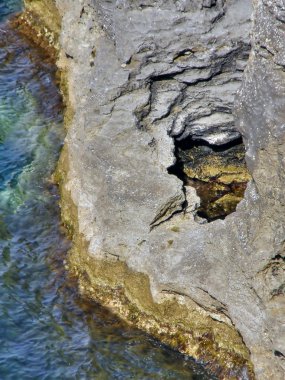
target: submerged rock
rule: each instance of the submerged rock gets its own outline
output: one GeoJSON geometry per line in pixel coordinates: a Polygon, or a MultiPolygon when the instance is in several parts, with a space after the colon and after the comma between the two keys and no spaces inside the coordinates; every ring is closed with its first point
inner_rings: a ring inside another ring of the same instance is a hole
{"type": "MultiPolygon", "coordinates": [[[[285,336],[283,315],[284,305],[284,280],[285,208],[283,191],[285,182],[284,86],[285,49],[284,23],[285,3],[281,1],[255,0],[253,11],[250,0],[209,1],[195,0],[90,1],[55,0],[61,19],[59,65],[68,79],[68,132],[58,174],[61,183],[63,216],[74,235],[74,247],[70,257],[70,263],[78,277],[83,292],[107,305],[122,316],[172,346],[206,362],[220,378],[246,379],[254,377],[252,362],[256,379],[284,379],[285,336]],[[208,183],[214,174],[217,179],[214,191],[220,191],[222,196],[215,202],[232,212],[232,205],[242,197],[246,181],[251,179],[235,212],[223,219],[204,224],[195,222],[195,213],[199,203],[196,192],[168,171],[175,163],[175,142],[189,138],[217,146],[232,143],[242,136],[248,170],[234,158],[235,165],[227,154],[226,163],[212,155],[202,166],[186,165],[192,179],[196,181],[197,173],[208,183]],[[236,193],[223,193],[226,187],[235,185],[238,189],[236,193]]],[[[46,1],[29,0],[26,4],[40,3],[45,7],[46,1]]]]}

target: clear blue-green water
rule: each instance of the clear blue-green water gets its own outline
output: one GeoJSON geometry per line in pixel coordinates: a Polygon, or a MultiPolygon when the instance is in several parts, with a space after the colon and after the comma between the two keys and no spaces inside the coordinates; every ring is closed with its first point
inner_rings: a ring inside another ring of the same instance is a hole
{"type": "Polygon", "coordinates": [[[11,12],[20,9],[21,1],[0,0],[0,209],[0,380],[55,379],[210,379],[202,367],[192,361],[160,345],[141,332],[131,328],[98,305],[88,303],[78,297],[75,286],[64,271],[64,258],[69,246],[60,226],[57,189],[52,185],[49,179],[55,167],[64,136],[62,121],[61,99],[54,79],[54,68],[48,62],[43,52],[30,45],[24,38],[18,35],[4,22],[11,12]]]}
{"type": "Polygon", "coordinates": [[[0,22],[6,19],[11,13],[20,11],[22,7],[22,0],[0,0],[0,22]]]}

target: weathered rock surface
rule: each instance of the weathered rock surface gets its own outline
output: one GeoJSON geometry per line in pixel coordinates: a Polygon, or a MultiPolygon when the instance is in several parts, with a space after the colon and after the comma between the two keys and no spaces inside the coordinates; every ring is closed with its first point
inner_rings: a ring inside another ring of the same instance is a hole
{"type": "MultiPolygon", "coordinates": [[[[86,244],[77,247],[77,269],[83,291],[87,283],[94,288],[108,286],[113,290],[103,299],[117,311],[124,315],[122,303],[112,302],[123,289],[126,303],[134,304],[151,322],[152,317],[173,323],[173,330],[188,320],[184,305],[191,315],[188,329],[197,346],[190,349],[177,345],[182,351],[206,358],[210,348],[202,345],[207,339],[216,341],[217,362],[226,366],[226,378],[246,379],[251,377],[243,342],[249,350],[257,379],[284,379],[285,333],[284,327],[285,213],[284,191],[285,179],[285,91],[285,5],[284,1],[255,0],[252,7],[250,0],[194,0],[89,1],[55,0],[62,17],[60,66],[68,72],[69,100],[74,112],[65,143],[64,161],[68,168],[63,190],[76,206],[77,227],[86,244]],[[184,191],[182,182],[167,170],[175,162],[174,140],[189,137],[217,145],[234,141],[242,135],[246,148],[247,163],[252,179],[236,212],[224,219],[201,225],[195,222],[193,211],[199,201],[194,191],[184,191]],[[170,312],[176,316],[175,323],[165,313],[159,314],[155,305],[165,305],[174,297],[177,307],[170,312]],[[133,280],[134,271],[147,275],[151,291],[146,302],[145,282],[133,280]],[[241,356],[240,367],[226,358],[231,355],[241,356]],[[233,335],[236,328],[244,341],[233,335]]],[[[71,203],[63,202],[63,211],[68,216],[71,203]]],[[[148,325],[136,323],[152,332],[148,325]]]]}

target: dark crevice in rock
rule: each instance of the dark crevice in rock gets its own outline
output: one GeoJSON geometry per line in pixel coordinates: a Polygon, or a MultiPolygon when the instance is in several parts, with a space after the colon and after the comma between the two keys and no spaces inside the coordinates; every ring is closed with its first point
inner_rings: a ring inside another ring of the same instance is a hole
{"type": "Polygon", "coordinates": [[[275,350],[274,353],[274,355],[280,358],[285,359],[285,355],[279,351],[277,350],[275,350]]]}
{"type": "Polygon", "coordinates": [[[82,18],[82,17],[85,12],[85,10],[83,6],[80,13],[80,18],[82,18]]]}
{"type": "Polygon", "coordinates": [[[285,294],[285,285],[284,283],[282,284],[276,289],[274,289],[271,293],[271,297],[272,295],[271,300],[274,297],[280,296],[284,296],[285,294]]]}
{"type": "Polygon", "coordinates": [[[285,257],[283,255],[279,254],[275,256],[272,260],[281,260],[285,261],[285,257]]]}
{"type": "Polygon", "coordinates": [[[150,77],[150,81],[152,82],[168,80],[174,80],[176,75],[181,74],[185,71],[185,69],[181,69],[174,72],[158,75],[157,75],[150,77]]]}
{"type": "Polygon", "coordinates": [[[243,142],[242,138],[240,137],[221,145],[216,145],[208,143],[207,141],[189,136],[188,138],[181,140],[177,140],[176,146],[180,149],[184,150],[185,151],[195,147],[196,146],[201,146],[207,147],[213,151],[214,152],[225,152],[225,151],[242,144],[243,142]]]}
{"type": "Polygon", "coordinates": [[[65,53],[66,58],[73,59],[75,58],[71,55],[67,53],[65,53]]]}
{"type": "Polygon", "coordinates": [[[180,58],[184,58],[189,56],[190,55],[195,53],[190,49],[183,49],[183,50],[179,52],[174,56],[173,61],[179,60],[180,58]]]}
{"type": "Polygon", "coordinates": [[[196,288],[199,289],[206,294],[209,298],[213,300],[213,302],[211,306],[207,306],[201,302],[199,302],[196,298],[194,299],[189,295],[185,293],[171,289],[165,289],[161,290],[161,293],[166,294],[177,296],[181,296],[189,299],[193,302],[197,304],[200,308],[207,312],[216,313],[221,314],[227,318],[229,322],[233,325],[233,323],[230,318],[228,314],[228,312],[226,306],[202,288],[196,288]]]}
{"type": "Polygon", "coordinates": [[[169,174],[176,175],[179,179],[183,181],[184,189],[188,186],[194,187],[200,199],[200,205],[195,212],[197,216],[211,222],[217,219],[223,219],[228,215],[236,210],[236,206],[242,199],[250,176],[247,170],[245,162],[245,151],[242,138],[240,137],[222,145],[214,145],[200,139],[195,139],[191,136],[182,140],[174,139],[176,163],[168,169],[169,174]]]}
{"type": "Polygon", "coordinates": [[[171,203],[171,202],[164,207],[157,215],[150,225],[150,231],[151,231],[156,227],[160,226],[161,224],[169,221],[173,216],[178,214],[180,213],[184,213],[186,210],[188,203],[186,199],[185,189],[183,187],[183,191],[185,196],[185,200],[179,205],[176,204],[176,202],[171,203]]]}
{"type": "Polygon", "coordinates": [[[278,254],[272,258],[271,261],[272,262],[276,262],[280,261],[283,262],[281,261],[285,262],[285,257],[280,254],[278,254]]]}
{"type": "Polygon", "coordinates": [[[203,0],[202,7],[205,8],[210,8],[216,6],[217,2],[217,0],[203,0]]]}
{"type": "Polygon", "coordinates": [[[285,263],[285,257],[280,254],[275,255],[270,261],[262,270],[257,273],[260,274],[268,272],[268,270],[271,270],[274,277],[274,274],[276,274],[276,269],[278,269],[280,265],[284,265],[285,263]]]}
{"type": "Polygon", "coordinates": [[[259,49],[266,50],[266,52],[268,52],[271,57],[274,57],[274,52],[271,51],[266,45],[262,44],[259,46],[261,48],[259,49]]]}

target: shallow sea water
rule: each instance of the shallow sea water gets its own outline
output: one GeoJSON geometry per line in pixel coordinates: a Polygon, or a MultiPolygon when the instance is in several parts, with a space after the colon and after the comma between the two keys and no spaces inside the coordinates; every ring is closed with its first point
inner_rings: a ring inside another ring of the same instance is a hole
{"type": "Polygon", "coordinates": [[[0,380],[54,379],[212,379],[200,365],[164,347],[143,333],[129,326],[98,305],[89,303],[79,298],[75,286],[64,270],[64,259],[70,243],[64,236],[60,223],[57,190],[49,180],[56,164],[64,137],[61,101],[54,79],[54,68],[48,62],[43,52],[30,45],[28,41],[11,30],[5,21],[10,13],[20,9],[22,2],[15,0],[0,0],[0,214],[0,380]]]}

